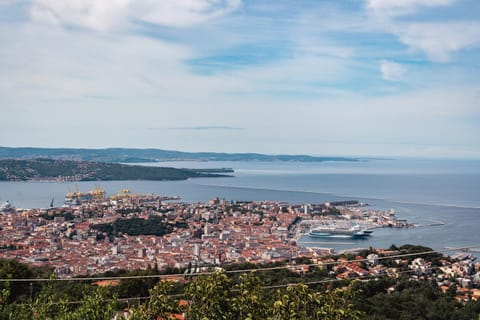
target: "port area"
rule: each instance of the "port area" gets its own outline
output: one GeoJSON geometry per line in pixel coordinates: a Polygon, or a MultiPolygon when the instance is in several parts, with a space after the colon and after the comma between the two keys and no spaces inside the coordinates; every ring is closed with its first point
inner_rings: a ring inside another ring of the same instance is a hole
{"type": "Polygon", "coordinates": [[[298,244],[307,247],[317,247],[332,245],[351,245],[355,243],[348,240],[374,236],[374,230],[380,228],[408,228],[416,226],[404,219],[399,219],[396,215],[394,209],[382,210],[376,210],[366,204],[351,200],[342,202],[328,203],[328,202],[321,205],[314,205],[306,204],[304,207],[305,218],[298,222],[292,230],[292,236],[298,244]],[[300,241],[300,237],[307,235],[313,241],[300,241]],[[329,241],[322,241],[321,237],[324,239],[329,241]]]}
{"type": "Polygon", "coordinates": [[[50,208],[17,209],[10,205],[4,205],[10,209],[0,214],[0,229],[2,233],[0,244],[0,258],[15,259],[34,265],[52,268],[58,278],[67,278],[82,275],[91,275],[120,269],[127,270],[146,269],[155,265],[160,270],[170,268],[185,268],[190,265],[207,266],[235,263],[248,263],[261,264],[288,261],[297,258],[314,258],[334,253],[330,247],[304,246],[295,241],[303,234],[310,232],[312,227],[323,225],[349,225],[356,224],[372,229],[380,227],[407,227],[412,225],[396,218],[393,210],[384,211],[372,210],[369,206],[353,201],[346,203],[296,204],[276,201],[239,201],[214,198],[207,202],[187,203],[179,201],[178,197],[135,194],[126,189],[108,197],[105,191],[98,187],[90,192],[69,191],[65,197],[65,206],[53,207],[54,200],[50,202],[50,208]]]}

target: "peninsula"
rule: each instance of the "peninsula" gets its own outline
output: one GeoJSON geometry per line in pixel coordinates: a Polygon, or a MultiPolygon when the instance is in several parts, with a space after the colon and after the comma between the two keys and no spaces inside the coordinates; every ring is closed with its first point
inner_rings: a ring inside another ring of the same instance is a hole
{"type": "Polygon", "coordinates": [[[331,157],[300,155],[270,155],[255,153],[227,153],[205,152],[187,152],[157,149],[114,148],[98,149],[53,148],[34,148],[26,147],[20,148],[0,147],[0,159],[12,158],[19,159],[46,158],[57,159],[108,162],[134,163],[147,162],[174,161],[286,161],[309,162],[340,161],[359,161],[359,159],[343,157],[331,157]]]}
{"type": "Polygon", "coordinates": [[[38,158],[29,160],[9,159],[0,160],[0,181],[95,181],[118,180],[185,180],[189,178],[206,177],[226,177],[233,173],[233,169],[226,168],[216,169],[182,169],[166,167],[153,167],[87,161],[58,160],[43,158],[38,158]]]}

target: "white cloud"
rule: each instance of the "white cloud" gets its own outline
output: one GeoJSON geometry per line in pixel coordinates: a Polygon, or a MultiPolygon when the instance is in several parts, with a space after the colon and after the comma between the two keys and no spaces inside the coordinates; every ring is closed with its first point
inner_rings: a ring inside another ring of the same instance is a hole
{"type": "Polygon", "coordinates": [[[155,0],[132,1],[131,7],[135,13],[136,17],[144,21],[160,25],[168,26],[181,27],[189,26],[204,22],[227,14],[241,6],[241,0],[163,0],[161,1],[155,0]]]}
{"type": "Polygon", "coordinates": [[[383,79],[390,81],[396,81],[400,80],[403,76],[405,74],[406,70],[402,65],[391,61],[383,60],[380,63],[380,69],[383,79]]]}
{"type": "Polygon", "coordinates": [[[480,44],[480,22],[473,20],[466,20],[453,16],[448,20],[444,19],[440,20],[431,20],[431,22],[425,22],[416,20],[414,14],[421,11],[434,8],[453,6],[459,0],[397,0],[393,1],[383,0],[366,0],[366,4],[367,12],[371,13],[371,19],[380,23],[384,32],[389,32],[397,36],[399,41],[409,47],[411,53],[424,53],[430,60],[438,62],[448,62],[451,58],[451,54],[480,44]],[[403,19],[403,16],[409,16],[409,19],[403,19]]]}
{"type": "Polygon", "coordinates": [[[108,96],[116,98],[130,99],[135,96],[143,97],[156,95],[170,91],[170,86],[175,86],[187,73],[180,61],[191,56],[190,50],[185,47],[144,37],[126,36],[108,36],[95,34],[72,32],[62,29],[36,24],[16,28],[15,34],[10,35],[7,30],[0,29],[0,38],[6,46],[2,53],[3,58],[0,62],[0,95],[4,98],[11,96],[40,101],[46,100],[79,99],[90,96],[108,96]]]}
{"type": "Polygon", "coordinates": [[[106,1],[88,0],[33,0],[30,12],[33,19],[45,22],[62,25],[70,25],[89,28],[89,29],[104,30],[111,28],[122,22],[128,12],[129,0],[110,0],[106,1]]]}
{"type": "Polygon", "coordinates": [[[397,33],[401,42],[409,46],[411,49],[425,53],[431,60],[435,61],[444,62],[450,60],[450,54],[466,48],[473,47],[480,45],[480,22],[453,22],[451,23],[414,23],[402,28],[398,28],[397,33]]]}
{"type": "Polygon", "coordinates": [[[413,13],[422,8],[428,7],[447,6],[451,5],[457,0],[367,0],[366,4],[368,9],[375,14],[382,16],[397,16],[402,15],[409,14],[413,13]]]}
{"type": "Polygon", "coordinates": [[[59,25],[76,26],[96,30],[105,31],[121,26],[125,26],[134,21],[141,21],[171,27],[185,27],[195,25],[225,15],[241,6],[241,0],[163,0],[159,1],[153,0],[110,0],[106,1],[94,0],[33,0],[30,10],[31,17],[36,20],[59,25]]]}

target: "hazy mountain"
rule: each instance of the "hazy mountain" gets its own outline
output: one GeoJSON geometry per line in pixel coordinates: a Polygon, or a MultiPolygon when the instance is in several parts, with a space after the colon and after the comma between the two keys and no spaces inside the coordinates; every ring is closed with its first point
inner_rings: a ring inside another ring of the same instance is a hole
{"type": "Polygon", "coordinates": [[[212,161],[291,161],[310,162],[333,161],[358,161],[354,158],[336,157],[322,157],[303,155],[270,155],[254,153],[226,153],[204,152],[194,152],[196,153],[156,149],[113,148],[101,149],[85,149],[63,148],[36,148],[24,147],[20,148],[0,147],[0,159],[12,158],[21,159],[30,159],[43,157],[54,159],[77,160],[88,161],[111,162],[152,162],[172,160],[189,160],[212,161]]]}

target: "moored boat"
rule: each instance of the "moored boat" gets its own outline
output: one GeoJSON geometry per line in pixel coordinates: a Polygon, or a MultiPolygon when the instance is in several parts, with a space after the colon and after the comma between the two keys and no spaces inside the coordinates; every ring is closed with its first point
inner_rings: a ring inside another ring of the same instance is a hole
{"type": "Polygon", "coordinates": [[[0,212],[4,213],[9,212],[11,212],[15,210],[15,209],[9,201],[7,200],[6,202],[0,205],[0,212]]]}
{"type": "Polygon", "coordinates": [[[342,227],[332,226],[318,227],[311,230],[308,235],[315,238],[364,238],[368,237],[372,234],[373,230],[365,229],[360,228],[357,224],[357,226],[353,226],[348,228],[342,227]]]}

